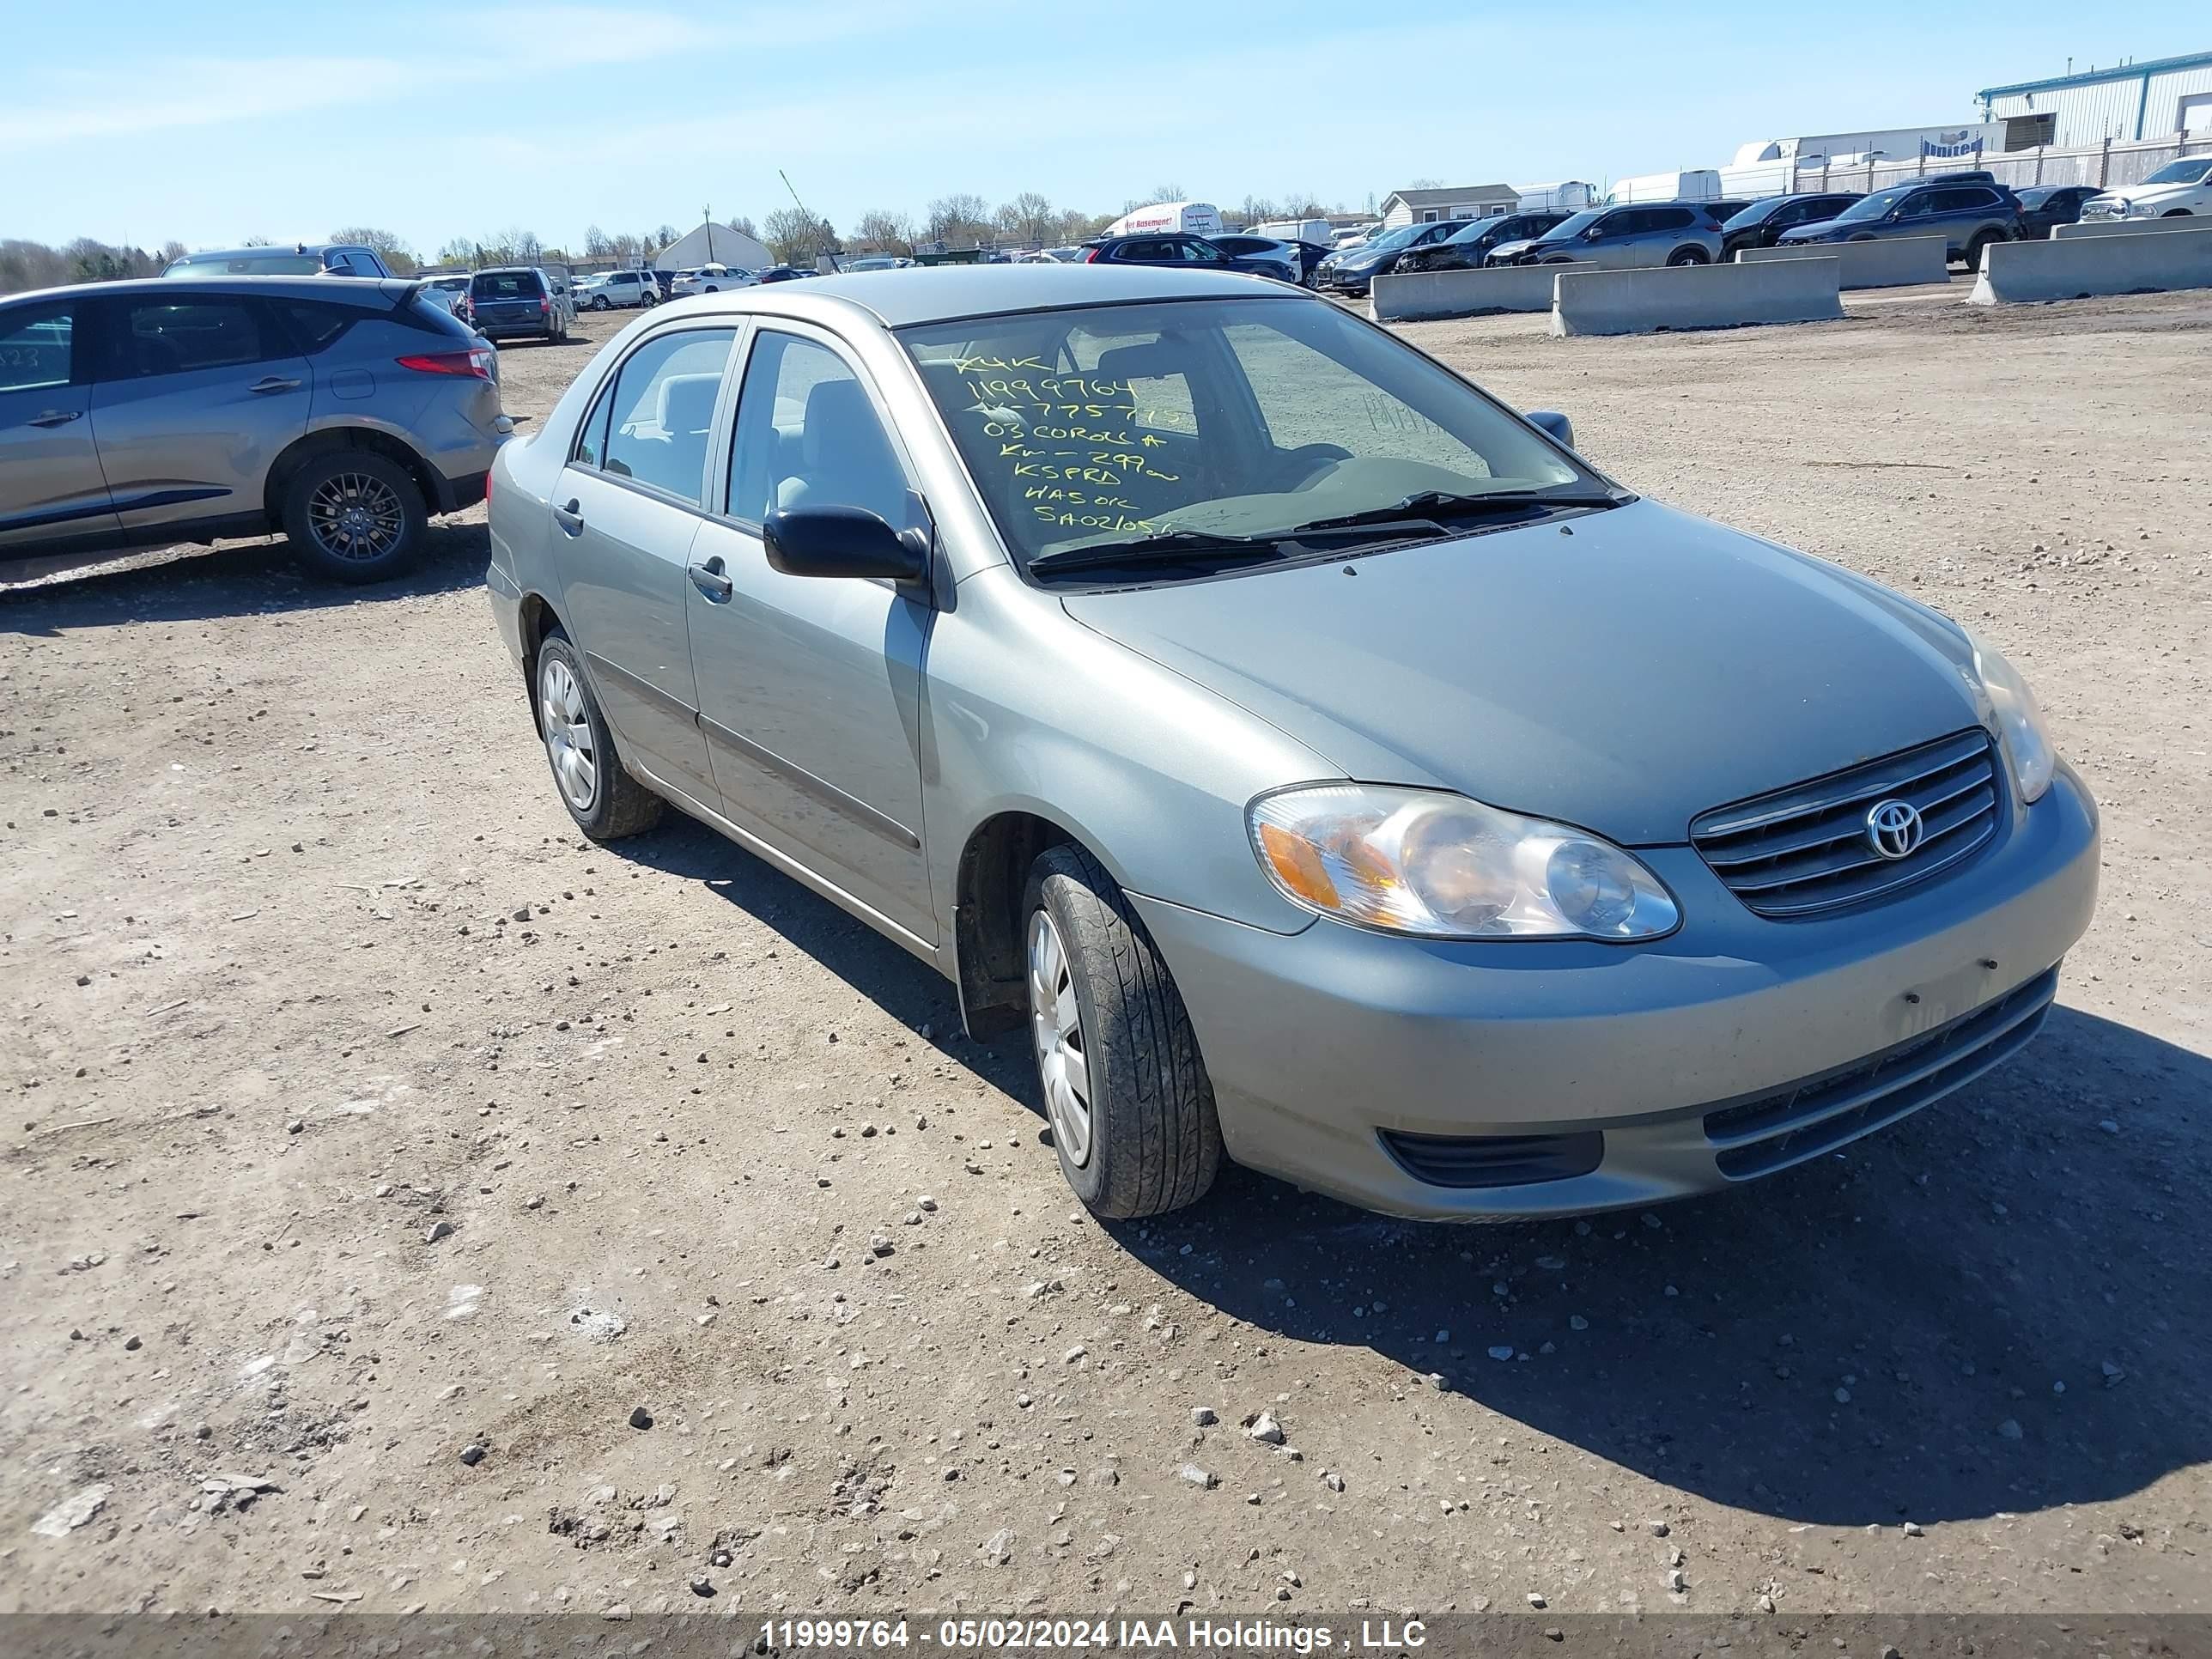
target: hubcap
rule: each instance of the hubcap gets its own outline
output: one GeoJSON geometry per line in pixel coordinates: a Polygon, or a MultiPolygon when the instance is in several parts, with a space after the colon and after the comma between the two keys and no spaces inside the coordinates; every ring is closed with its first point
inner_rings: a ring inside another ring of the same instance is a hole
{"type": "Polygon", "coordinates": [[[404,532],[404,511],[398,494],[380,477],[359,473],[341,473],[325,480],[310,496],[307,510],[309,530],[320,547],[332,556],[352,562],[369,562],[386,556],[398,545],[404,532]]]}
{"type": "Polygon", "coordinates": [[[568,665],[556,658],[547,657],[541,666],[539,679],[539,718],[546,747],[558,787],[569,806],[579,814],[589,812],[595,802],[598,771],[596,751],[580,688],[568,665]]]}
{"type": "Polygon", "coordinates": [[[1057,1146],[1073,1167],[1086,1166],[1091,1149],[1092,1113],[1087,1052],[1066,952],[1060,936],[1048,913],[1040,907],[1030,917],[1028,942],[1029,988],[1033,1040],[1045,1099],[1057,1146]]]}

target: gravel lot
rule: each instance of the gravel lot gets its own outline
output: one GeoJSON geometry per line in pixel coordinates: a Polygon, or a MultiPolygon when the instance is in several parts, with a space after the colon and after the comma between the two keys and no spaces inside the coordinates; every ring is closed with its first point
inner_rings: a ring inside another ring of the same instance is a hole
{"type": "MultiPolygon", "coordinates": [[[[580,842],[559,806],[481,594],[482,515],[444,526],[416,578],[358,594],[306,584],[276,544],[247,544],[1,595],[0,1079],[17,1107],[0,1132],[0,1609],[1106,1610],[1632,1609],[2211,1611],[2212,740],[2212,303],[2201,295],[1991,313],[1910,299],[1808,328],[1559,343],[1531,317],[1413,326],[1408,335],[1517,404],[1566,410],[1595,461],[1650,493],[1844,562],[1975,622],[2024,668],[2106,813],[2104,897],[2044,1036],[2023,1062],[1841,1156],[1718,1200],[1593,1222],[1453,1231],[1382,1221],[1235,1171],[1197,1212],[1106,1229],[1077,1212],[1045,1144],[1019,1038],[984,1049],[961,1039],[951,989],[857,924],[699,827],[678,823],[612,851],[580,842]],[[1247,1434],[1269,1410],[1295,1452],[1247,1434]]],[[[593,346],[507,349],[507,407],[541,414],[593,346]]]]}

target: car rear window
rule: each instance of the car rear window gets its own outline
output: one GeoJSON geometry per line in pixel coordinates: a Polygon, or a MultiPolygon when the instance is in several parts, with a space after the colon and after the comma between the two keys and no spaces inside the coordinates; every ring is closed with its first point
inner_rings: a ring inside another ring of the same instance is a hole
{"type": "Polygon", "coordinates": [[[321,256],[271,250],[264,252],[251,252],[222,257],[190,256],[170,265],[164,275],[216,276],[258,275],[319,275],[325,269],[321,256]]]}
{"type": "Polygon", "coordinates": [[[471,279],[471,290],[474,299],[493,301],[540,298],[545,290],[534,271],[478,273],[471,279]]]}

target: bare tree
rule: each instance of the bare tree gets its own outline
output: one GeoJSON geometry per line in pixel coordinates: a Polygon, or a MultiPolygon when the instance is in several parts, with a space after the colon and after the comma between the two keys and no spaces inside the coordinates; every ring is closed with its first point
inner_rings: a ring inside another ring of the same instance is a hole
{"type": "Polygon", "coordinates": [[[910,216],[902,211],[876,208],[861,215],[854,231],[855,246],[912,256],[916,229],[910,216]]]}
{"type": "Polygon", "coordinates": [[[447,240],[438,249],[437,260],[441,265],[474,266],[478,261],[480,250],[475,240],[469,237],[455,237],[447,240]]]}
{"type": "Polygon", "coordinates": [[[836,239],[833,226],[826,220],[795,206],[770,212],[765,218],[765,243],[780,264],[812,265],[818,253],[833,246],[836,239]]]}
{"type": "Polygon", "coordinates": [[[990,207],[980,196],[967,192],[957,192],[935,199],[928,205],[927,218],[929,238],[949,247],[978,246],[994,234],[990,207]]]}
{"type": "Polygon", "coordinates": [[[617,250],[614,240],[596,223],[586,228],[584,245],[586,257],[595,259],[616,257],[617,250]]]}
{"type": "Polygon", "coordinates": [[[1153,194],[1150,199],[1152,203],[1164,203],[1182,201],[1188,199],[1183,185],[1178,183],[1158,184],[1153,188],[1153,194]]]}
{"type": "Polygon", "coordinates": [[[1000,210],[1000,222],[1024,241],[1043,245],[1058,228],[1059,216],[1046,197],[1036,191],[1025,191],[1017,195],[1000,210]]]}
{"type": "Polygon", "coordinates": [[[165,267],[176,260],[184,257],[188,251],[182,242],[172,239],[163,244],[159,252],[159,258],[165,267]]]}
{"type": "Polygon", "coordinates": [[[760,240],[760,234],[753,220],[748,215],[733,216],[728,222],[730,228],[755,240],[760,240]]]}

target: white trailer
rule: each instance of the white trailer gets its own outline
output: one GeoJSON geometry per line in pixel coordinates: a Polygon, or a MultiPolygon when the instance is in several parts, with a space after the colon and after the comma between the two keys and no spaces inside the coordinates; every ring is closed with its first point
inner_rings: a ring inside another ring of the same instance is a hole
{"type": "Polygon", "coordinates": [[[1519,186],[1516,211],[1527,213],[1547,211],[1577,212],[1597,204],[1597,193],[1593,185],[1586,182],[1570,180],[1519,186]]]}
{"type": "Polygon", "coordinates": [[[1612,204],[1655,201],[1708,201],[1723,199],[1721,176],[1717,169],[1698,169],[1642,175],[1617,181],[1607,199],[1612,204]]]}
{"type": "Polygon", "coordinates": [[[1149,205],[1132,210],[1109,227],[1103,234],[1109,236],[1177,233],[1207,235],[1222,234],[1224,228],[1218,207],[1201,202],[1179,202],[1149,205]]]}

